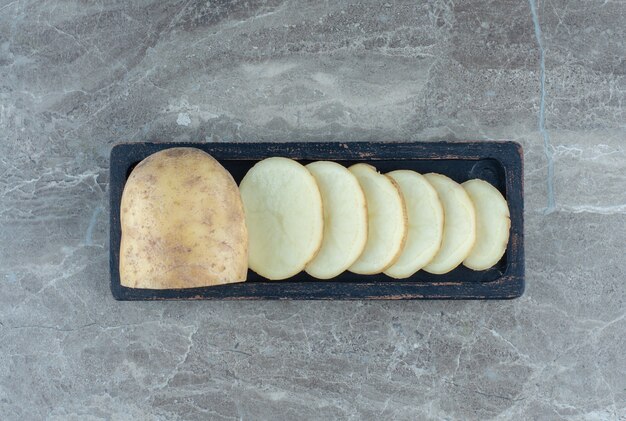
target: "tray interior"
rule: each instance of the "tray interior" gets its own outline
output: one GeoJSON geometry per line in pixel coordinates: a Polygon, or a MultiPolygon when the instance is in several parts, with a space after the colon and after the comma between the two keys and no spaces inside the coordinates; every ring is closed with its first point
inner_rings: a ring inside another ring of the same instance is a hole
{"type": "MultiPolygon", "coordinates": [[[[497,188],[507,198],[504,168],[498,160],[491,158],[483,159],[452,159],[442,160],[420,159],[384,160],[332,160],[347,167],[356,163],[365,162],[375,166],[379,172],[384,173],[400,169],[409,169],[424,174],[431,172],[441,173],[460,183],[470,179],[479,178],[489,182],[497,188]]],[[[449,273],[441,275],[435,275],[420,271],[406,280],[416,282],[431,280],[448,281],[461,279],[465,282],[489,282],[498,278],[506,271],[508,256],[506,252],[502,259],[493,267],[485,271],[474,271],[461,265],[449,273]]],[[[230,172],[238,185],[252,165],[259,161],[258,159],[221,159],[220,163],[230,172]]],[[[359,275],[346,271],[332,280],[343,282],[366,282],[374,280],[381,282],[398,281],[383,274],[371,275],[359,275]]],[[[320,282],[320,280],[312,277],[304,271],[282,282],[298,281],[305,282],[320,282]]],[[[249,269],[247,282],[262,282],[267,280],[249,269]]],[[[126,172],[127,179],[133,168],[140,162],[139,160],[132,163],[126,172]]],[[[305,166],[314,160],[296,160],[305,166]]]]}

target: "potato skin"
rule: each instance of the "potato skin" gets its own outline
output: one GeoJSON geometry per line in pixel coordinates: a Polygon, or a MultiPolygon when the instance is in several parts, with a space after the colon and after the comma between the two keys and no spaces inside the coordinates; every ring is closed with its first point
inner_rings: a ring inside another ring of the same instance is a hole
{"type": "Polygon", "coordinates": [[[155,153],[142,161],[133,169],[126,183],[122,197],[120,214],[122,234],[120,250],[120,272],[121,284],[126,287],[156,289],[188,288],[232,283],[245,281],[247,274],[247,233],[242,203],[238,188],[231,175],[210,155],[196,148],[172,148],[155,153]]]}

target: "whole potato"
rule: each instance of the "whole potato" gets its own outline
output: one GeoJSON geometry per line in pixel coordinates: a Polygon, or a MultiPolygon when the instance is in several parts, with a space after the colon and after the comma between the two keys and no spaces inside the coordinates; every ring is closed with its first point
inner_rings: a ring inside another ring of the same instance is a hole
{"type": "Polygon", "coordinates": [[[143,160],[134,168],[125,185],[121,203],[121,216],[120,279],[123,286],[135,288],[162,289],[198,287],[246,281],[247,271],[247,233],[242,203],[238,188],[230,173],[208,154],[196,148],[170,148],[156,153],[143,160]]]}

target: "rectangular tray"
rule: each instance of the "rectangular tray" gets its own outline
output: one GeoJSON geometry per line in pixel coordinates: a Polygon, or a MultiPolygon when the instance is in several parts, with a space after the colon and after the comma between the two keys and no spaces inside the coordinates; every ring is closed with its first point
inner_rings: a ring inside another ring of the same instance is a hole
{"type": "Polygon", "coordinates": [[[110,256],[111,290],[116,300],[251,299],[340,299],[344,300],[387,299],[507,299],[522,296],[524,289],[523,203],[523,156],[521,146],[514,142],[475,142],[391,143],[387,142],[315,143],[138,143],[118,144],[112,148],[110,164],[110,256]],[[382,173],[397,169],[410,169],[421,173],[436,172],[446,175],[458,182],[479,177],[496,186],[506,198],[510,209],[511,231],[506,253],[495,267],[485,271],[476,272],[461,266],[444,275],[434,275],[421,271],[406,280],[395,280],[383,274],[365,276],[346,272],[329,281],[317,280],[303,272],[285,281],[268,281],[251,271],[246,282],[242,283],[199,288],[163,290],[135,289],[121,286],[119,277],[120,221],[120,203],[125,182],[135,165],[147,156],[164,149],[183,146],[199,148],[212,155],[231,173],[237,184],[255,163],[267,157],[278,156],[293,158],[304,164],[316,160],[332,160],[347,166],[359,162],[371,163],[382,173]]]}

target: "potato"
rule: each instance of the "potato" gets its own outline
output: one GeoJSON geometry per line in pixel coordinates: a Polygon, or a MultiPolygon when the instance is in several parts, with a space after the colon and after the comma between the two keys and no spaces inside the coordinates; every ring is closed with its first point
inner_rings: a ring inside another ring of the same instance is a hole
{"type": "Polygon", "coordinates": [[[315,179],[307,169],[296,161],[287,158],[273,157],[259,162],[251,168],[240,183],[240,189],[245,211],[245,216],[249,234],[249,265],[252,270],[269,280],[281,280],[297,274],[304,269],[306,264],[316,255],[322,243],[323,229],[323,212],[321,195],[315,179]]]}
{"type": "Polygon", "coordinates": [[[506,200],[498,190],[486,181],[476,179],[465,182],[462,185],[470,197],[475,207],[477,224],[476,231],[476,242],[467,258],[462,262],[465,266],[474,270],[485,270],[495,265],[505,253],[509,238],[510,224],[510,214],[506,200]]]}
{"type": "Polygon", "coordinates": [[[247,234],[242,203],[237,186],[231,175],[209,154],[194,148],[170,148],[156,153],[143,160],[134,168],[125,185],[121,202],[121,216],[120,279],[123,286],[135,288],[161,289],[200,287],[246,281],[247,271],[247,234]]]}
{"type": "Polygon", "coordinates": [[[398,279],[408,278],[431,261],[439,250],[442,242],[444,220],[443,207],[436,191],[428,181],[419,173],[408,170],[395,170],[386,175],[395,180],[399,187],[406,204],[409,228],[406,243],[398,260],[389,268],[385,271],[386,275],[398,279]]]}
{"type": "Polygon", "coordinates": [[[367,209],[364,192],[355,176],[347,169],[338,163],[326,161],[316,161],[305,166],[314,176],[320,190],[323,204],[324,220],[324,233],[321,247],[314,259],[308,263],[305,269],[308,274],[319,279],[329,279],[340,274],[353,264],[361,254],[366,244],[368,224],[367,209]]]}
{"type": "Polygon", "coordinates": [[[393,179],[381,174],[371,165],[361,163],[353,165],[349,169],[357,178],[365,194],[368,211],[368,237],[364,251],[354,264],[350,266],[349,270],[354,273],[361,274],[376,274],[384,271],[394,263],[399,257],[404,245],[408,229],[405,204],[398,187],[393,179]]]}
{"type": "Polygon", "coordinates": [[[444,212],[444,223],[442,244],[439,251],[431,262],[422,269],[433,274],[444,274],[456,268],[469,254],[475,242],[476,236],[476,218],[473,204],[463,187],[451,179],[441,174],[429,173],[424,176],[435,189],[442,203],[444,212]]]}

